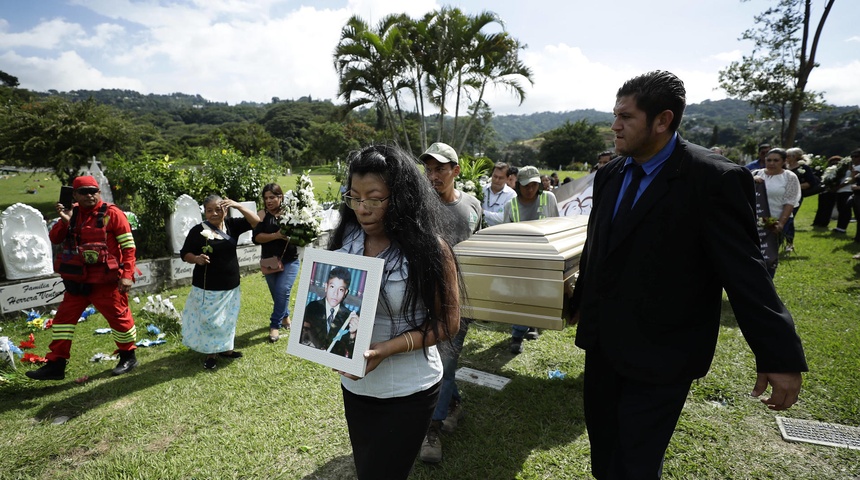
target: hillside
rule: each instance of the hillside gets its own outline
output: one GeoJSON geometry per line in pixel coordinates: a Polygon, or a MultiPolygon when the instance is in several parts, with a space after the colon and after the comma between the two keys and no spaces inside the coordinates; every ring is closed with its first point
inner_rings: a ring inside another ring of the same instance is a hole
{"type": "MultiPolygon", "coordinates": [[[[59,92],[54,90],[36,95],[57,95],[76,100],[92,97],[99,102],[144,116],[148,114],[161,119],[157,122],[151,117],[145,117],[157,125],[179,120],[184,124],[210,125],[214,126],[229,123],[260,122],[267,111],[277,104],[294,101],[273,98],[271,103],[265,104],[246,102],[236,105],[209,101],[201,96],[176,93],[167,95],[143,94],[131,90],[105,89],[59,92]]],[[[740,146],[765,141],[779,141],[779,121],[750,121],[753,111],[748,103],[740,100],[725,99],[713,101],[709,100],[687,106],[681,132],[688,140],[707,145],[740,146]]],[[[860,109],[856,106],[834,106],[824,111],[804,113],[801,119],[796,145],[823,155],[843,154],[860,144],[860,109]]],[[[567,121],[585,120],[591,123],[607,126],[614,120],[611,112],[603,112],[591,109],[562,112],[542,112],[524,115],[497,115],[490,122],[495,131],[497,144],[501,147],[511,143],[534,138],[545,132],[558,128],[567,121]]],[[[317,104],[313,99],[303,97],[295,102],[317,104]]],[[[336,107],[329,102],[323,102],[331,109],[336,107]]]]}

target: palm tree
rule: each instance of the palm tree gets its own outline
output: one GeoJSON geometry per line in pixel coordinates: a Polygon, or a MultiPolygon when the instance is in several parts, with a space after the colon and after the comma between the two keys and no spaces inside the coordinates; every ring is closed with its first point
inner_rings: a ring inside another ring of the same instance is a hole
{"type": "MultiPolygon", "coordinates": [[[[402,127],[404,121],[399,102],[399,91],[411,85],[402,75],[406,62],[400,52],[403,39],[398,25],[404,20],[405,15],[389,15],[382,19],[374,32],[363,20],[353,15],[342,29],[341,38],[334,52],[334,65],[339,77],[339,96],[344,98],[346,111],[350,111],[360,106],[374,102],[382,110],[384,120],[390,130],[393,140],[399,142],[397,120],[402,127]],[[395,104],[395,112],[391,107],[391,99],[395,104]]],[[[403,132],[406,148],[411,151],[408,135],[405,128],[399,128],[403,132]]]]}
{"type": "MultiPolygon", "coordinates": [[[[519,59],[518,52],[524,47],[507,32],[486,35],[479,32],[476,36],[477,40],[477,50],[469,69],[470,81],[466,84],[474,88],[477,97],[470,107],[470,115],[456,148],[460,152],[465,145],[471,129],[476,121],[482,107],[489,107],[483,99],[489,85],[500,86],[509,89],[522,105],[526,95],[520,82],[521,78],[533,84],[531,79],[532,71],[519,59]]],[[[458,132],[455,127],[454,133],[455,139],[458,132]]]]}

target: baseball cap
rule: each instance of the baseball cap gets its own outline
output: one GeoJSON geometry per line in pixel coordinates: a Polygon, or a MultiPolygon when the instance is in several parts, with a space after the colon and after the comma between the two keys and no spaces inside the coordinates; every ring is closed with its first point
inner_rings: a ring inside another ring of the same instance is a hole
{"type": "Polygon", "coordinates": [[[419,158],[422,162],[426,162],[427,159],[432,158],[436,159],[439,163],[452,163],[458,166],[459,162],[458,155],[452,147],[444,143],[436,142],[429,146],[429,147],[419,158]]]}
{"type": "Polygon", "coordinates": [[[520,185],[526,185],[530,183],[535,182],[540,183],[540,174],[537,168],[533,166],[526,166],[518,170],[517,177],[520,185]]]}
{"type": "Polygon", "coordinates": [[[79,176],[73,180],[73,189],[77,189],[81,188],[92,187],[99,188],[98,183],[94,177],[90,176],[79,176]]]}

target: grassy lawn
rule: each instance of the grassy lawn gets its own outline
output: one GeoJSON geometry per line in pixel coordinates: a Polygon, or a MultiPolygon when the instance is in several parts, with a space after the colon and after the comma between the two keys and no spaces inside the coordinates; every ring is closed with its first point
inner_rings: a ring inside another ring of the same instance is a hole
{"type": "MultiPolygon", "coordinates": [[[[331,370],[285,354],[286,338],[273,345],[266,342],[271,299],[261,274],[242,278],[243,299],[235,346],[246,355],[238,360],[221,359],[214,372],[202,369],[202,356],[183,347],[177,334],[167,336],[168,344],[137,350],[141,365],[131,374],[113,378],[108,373],[115,363],[90,363],[94,353],[110,353],[114,347],[108,336],[94,335],[94,329],[107,326],[100,314],[79,325],[65,381],[36,383],[24,377],[25,365],[0,371],[0,478],[66,479],[213,478],[352,479],[351,451],[343,414],[338,376],[331,370]],[[65,424],[52,424],[60,416],[71,417],[65,424]],[[78,384],[74,380],[87,375],[88,381],[78,384]]],[[[516,357],[508,353],[509,326],[477,322],[468,335],[460,364],[512,379],[503,391],[461,383],[467,416],[456,433],[443,435],[444,462],[435,466],[417,464],[411,479],[560,479],[589,477],[588,441],[582,411],[583,352],[574,347],[575,328],[546,332],[516,357]],[[557,369],[567,374],[565,379],[548,379],[548,372],[557,369]]],[[[860,477],[860,451],[782,441],[772,412],[748,395],[754,383],[753,361],[726,301],[716,359],[708,376],[695,382],[666,457],[664,479],[855,478],[860,477]]],[[[774,283],[794,315],[812,370],[805,378],[800,402],[783,416],[860,426],[860,283],[860,263],[850,257],[860,249],[849,237],[809,228],[817,201],[812,197],[800,209],[795,253],[782,259],[774,283]]],[[[2,333],[18,343],[28,334],[23,317],[1,321],[2,333]]],[[[51,332],[37,331],[35,354],[45,355],[51,332]]],[[[140,338],[144,338],[147,323],[166,323],[141,315],[134,303],[140,338]]],[[[167,291],[181,310],[189,288],[167,291]]]]}

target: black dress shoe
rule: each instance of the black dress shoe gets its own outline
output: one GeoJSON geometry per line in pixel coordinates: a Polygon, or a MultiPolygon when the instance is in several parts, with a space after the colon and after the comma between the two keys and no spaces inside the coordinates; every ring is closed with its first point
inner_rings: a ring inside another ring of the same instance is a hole
{"type": "Polygon", "coordinates": [[[119,351],[120,360],[117,366],[112,370],[112,374],[115,376],[127,373],[137,366],[138,362],[137,363],[136,356],[133,349],[128,351],[119,351]]]}
{"type": "Polygon", "coordinates": [[[64,372],[67,361],[66,359],[56,359],[58,360],[49,361],[37,370],[25,372],[25,375],[30,378],[36,380],[62,380],[66,377],[64,372]]]}

